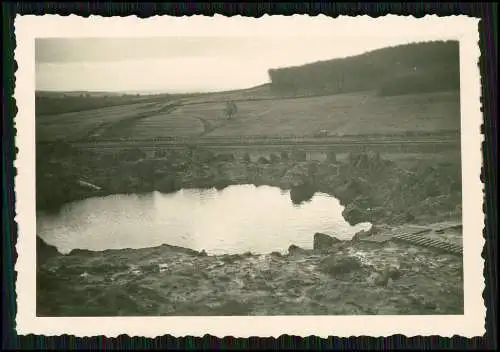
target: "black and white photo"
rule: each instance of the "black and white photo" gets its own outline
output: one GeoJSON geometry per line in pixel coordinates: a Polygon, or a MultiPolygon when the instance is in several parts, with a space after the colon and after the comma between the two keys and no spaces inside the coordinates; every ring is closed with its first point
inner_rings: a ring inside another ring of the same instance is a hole
{"type": "Polygon", "coordinates": [[[480,127],[477,25],[473,19],[428,17],[421,19],[390,16],[377,19],[310,17],[245,19],[197,16],[172,22],[134,18],[51,18],[67,29],[56,36],[54,26],[42,27],[44,17],[19,20],[18,38],[25,35],[28,42],[15,49],[19,67],[16,86],[19,111],[17,144],[19,151],[16,193],[27,198],[17,203],[20,234],[19,280],[18,302],[27,330],[29,315],[38,332],[43,332],[42,321],[52,322],[52,332],[98,332],[88,319],[107,322],[110,333],[145,333],[147,319],[168,319],[164,328],[186,333],[229,332],[253,320],[257,330],[242,328],[244,333],[285,330],[284,322],[301,333],[341,329],[347,336],[397,333],[464,334],[483,330],[481,189],[480,178],[480,127]],[[226,325],[220,330],[206,325],[212,319],[226,325]]]}

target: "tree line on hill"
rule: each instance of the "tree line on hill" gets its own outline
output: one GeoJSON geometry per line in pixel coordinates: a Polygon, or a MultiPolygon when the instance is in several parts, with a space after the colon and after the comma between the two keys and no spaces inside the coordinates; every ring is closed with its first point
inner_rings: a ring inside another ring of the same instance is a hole
{"type": "Polygon", "coordinates": [[[460,89],[459,41],[434,41],[432,42],[414,43],[385,48],[350,57],[312,63],[300,66],[272,69],[268,71],[271,81],[271,90],[278,95],[310,95],[337,94],[364,91],[377,91],[379,95],[384,96],[456,90],[460,89]]]}

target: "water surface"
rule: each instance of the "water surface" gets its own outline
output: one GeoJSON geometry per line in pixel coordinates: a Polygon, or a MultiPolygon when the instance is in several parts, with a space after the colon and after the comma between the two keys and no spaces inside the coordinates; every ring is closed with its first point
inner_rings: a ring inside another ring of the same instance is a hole
{"type": "Polygon", "coordinates": [[[337,199],[325,194],[318,193],[308,202],[294,206],[290,199],[290,192],[267,186],[238,185],[228,187],[220,191],[213,189],[185,189],[169,194],[155,192],[144,195],[115,195],[99,198],[92,198],[69,204],[56,216],[39,214],[37,218],[37,234],[48,243],[56,246],[61,253],[67,253],[75,248],[93,250],[152,247],[167,244],[202,250],[210,254],[241,253],[248,251],[255,253],[285,252],[291,244],[312,249],[314,233],[320,232],[332,235],[340,239],[350,239],[357,232],[372,226],[367,223],[350,226],[341,215],[343,208],[337,199]]]}

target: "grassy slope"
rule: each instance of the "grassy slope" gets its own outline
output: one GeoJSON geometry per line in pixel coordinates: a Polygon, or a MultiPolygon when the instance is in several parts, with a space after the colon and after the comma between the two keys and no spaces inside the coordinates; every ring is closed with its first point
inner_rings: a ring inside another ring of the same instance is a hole
{"type": "Polygon", "coordinates": [[[93,130],[104,124],[114,123],[133,116],[145,111],[150,111],[154,108],[152,103],[137,103],[129,105],[115,106],[89,110],[44,116],[37,116],[36,121],[36,132],[38,141],[44,141],[62,139],[71,139],[85,137],[93,130]]]}
{"type": "Polygon", "coordinates": [[[442,93],[438,95],[411,95],[396,97],[381,98],[368,94],[348,94],[298,99],[240,103],[238,117],[209,134],[213,136],[264,135],[312,135],[322,129],[326,129],[332,133],[343,134],[388,133],[410,131],[454,130],[459,126],[460,116],[457,96],[452,93],[442,93]]]}
{"type": "Polygon", "coordinates": [[[69,137],[83,137],[92,130],[92,125],[107,124],[120,121],[120,116],[128,121],[118,125],[112,136],[141,138],[177,136],[190,137],[211,136],[215,137],[313,135],[323,128],[338,134],[396,133],[408,131],[458,131],[460,122],[458,42],[434,42],[404,45],[377,50],[357,56],[274,70],[270,70],[271,83],[247,89],[213,93],[185,94],[167,94],[147,96],[122,96],[110,94],[107,98],[102,98],[106,93],[85,97],[83,93],[37,93],[37,131],[40,138],[69,137]],[[231,122],[224,118],[224,103],[228,99],[238,101],[238,114],[231,122]],[[173,111],[156,110],[156,105],[167,104],[174,101],[181,106],[173,111]],[[136,107],[151,103],[149,113],[136,107]],[[73,113],[61,114],[61,112],[78,111],[73,113]]]}
{"type": "Polygon", "coordinates": [[[114,107],[37,118],[37,132],[39,139],[70,138],[80,137],[100,123],[118,122],[122,118],[129,118],[149,110],[151,115],[137,120],[134,124],[114,133],[124,137],[145,138],[160,136],[199,136],[205,131],[205,136],[218,137],[228,137],[257,135],[266,136],[312,135],[323,128],[334,134],[394,133],[412,131],[458,130],[460,123],[460,106],[458,92],[445,92],[387,97],[380,97],[368,92],[305,98],[250,101],[242,101],[238,103],[238,114],[229,122],[224,116],[224,100],[220,94],[217,103],[198,103],[209,100],[210,95],[183,99],[185,105],[178,107],[173,112],[155,114],[156,105],[152,103],[144,103],[114,107]]]}

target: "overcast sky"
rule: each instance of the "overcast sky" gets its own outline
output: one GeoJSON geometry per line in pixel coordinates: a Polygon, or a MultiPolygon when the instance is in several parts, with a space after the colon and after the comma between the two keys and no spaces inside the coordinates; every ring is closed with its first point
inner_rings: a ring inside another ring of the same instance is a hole
{"type": "Polygon", "coordinates": [[[269,81],[267,69],[298,65],[316,61],[349,56],[384,47],[418,41],[444,39],[438,33],[421,33],[385,36],[365,34],[358,37],[337,35],[331,36],[308,34],[304,27],[304,34],[299,37],[295,36],[281,37],[270,34],[266,36],[225,37],[219,36],[134,38],[38,38],[35,43],[36,75],[36,90],[72,91],[76,90],[134,92],[177,92],[210,91],[245,88],[265,83],[269,81]]]}

